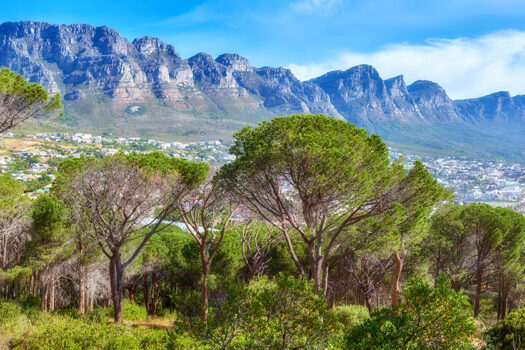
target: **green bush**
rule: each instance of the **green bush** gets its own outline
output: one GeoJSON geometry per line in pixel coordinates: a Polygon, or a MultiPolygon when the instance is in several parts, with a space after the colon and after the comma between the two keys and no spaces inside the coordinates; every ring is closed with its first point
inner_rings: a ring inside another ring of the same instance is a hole
{"type": "Polygon", "coordinates": [[[87,314],[87,319],[92,322],[103,322],[107,320],[112,314],[112,309],[110,308],[98,307],[91,311],[87,314]]]}
{"type": "Polygon", "coordinates": [[[344,335],[343,328],[333,312],[327,309],[326,299],[314,291],[313,283],[305,279],[279,274],[272,279],[265,276],[254,279],[248,284],[233,280],[218,281],[218,288],[210,296],[210,305],[208,321],[205,325],[197,318],[180,316],[176,322],[179,329],[187,329],[189,333],[210,349],[335,349],[340,348],[344,335]]]}
{"type": "Polygon", "coordinates": [[[344,325],[346,329],[350,330],[355,326],[362,323],[370,317],[368,309],[364,306],[360,305],[340,305],[334,307],[331,311],[334,315],[337,320],[344,325]]]}
{"type": "Polygon", "coordinates": [[[525,346],[525,308],[520,308],[522,309],[515,310],[509,313],[506,318],[494,326],[490,328],[485,332],[484,337],[487,343],[487,349],[500,349],[504,350],[509,349],[523,349],[525,346]]]}
{"type": "Polygon", "coordinates": [[[438,278],[436,287],[432,288],[420,278],[409,280],[403,294],[403,301],[394,309],[386,308],[372,314],[370,319],[352,329],[347,338],[347,349],[431,350],[429,349],[469,350],[473,348],[472,339],[476,330],[474,319],[467,310],[470,306],[466,297],[450,288],[450,284],[446,277],[443,275],[438,278]]]}
{"type": "Polygon", "coordinates": [[[137,304],[136,303],[132,303],[127,299],[126,298],[123,302],[123,314],[125,319],[136,321],[139,321],[148,319],[148,316],[147,311],[145,307],[137,304]]]}
{"type": "MultiPolygon", "coordinates": [[[[97,309],[87,316],[81,315],[73,309],[67,309],[52,313],[41,312],[33,306],[31,300],[23,300],[19,302],[0,301],[0,332],[4,338],[9,340],[9,348],[16,349],[50,349],[109,349],[113,350],[136,349],[191,349],[186,345],[199,342],[184,333],[174,336],[171,331],[166,330],[133,328],[122,325],[116,325],[107,322],[109,308],[103,308],[97,309]]],[[[142,307],[126,303],[126,308],[130,317],[141,318],[146,316],[142,307]]]]}
{"type": "MultiPolygon", "coordinates": [[[[140,321],[148,319],[147,311],[145,307],[135,303],[131,303],[128,299],[124,299],[122,307],[123,313],[123,318],[126,320],[136,321],[140,321]]],[[[108,317],[113,317],[113,307],[108,309],[109,313],[108,317]]]]}
{"type": "Polygon", "coordinates": [[[45,322],[36,322],[29,333],[12,341],[12,347],[23,349],[108,349],[116,350],[133,349],[166,349],[168,341],[168,336],[167,331],[163,330],[141,329],[135,329],[120,325],[105,323],[90,322],[84,319],[58,315],[55,315],[45,322]]]}
{"type": "Polygon", "coordinates": [[[41,301],[39,297],[35,295],[31,294],[28,295],[20,299],[19,302],[23,309],[27,309],[31,308],[35,309],[39,309],[41,301]]]}
{"type": "Polygon", "coordinates": [[[0,325],[5,325],[19,317],[22,313],[22,307],[19,305],[10,302],[4,301],[0,301],[0,325]]]}

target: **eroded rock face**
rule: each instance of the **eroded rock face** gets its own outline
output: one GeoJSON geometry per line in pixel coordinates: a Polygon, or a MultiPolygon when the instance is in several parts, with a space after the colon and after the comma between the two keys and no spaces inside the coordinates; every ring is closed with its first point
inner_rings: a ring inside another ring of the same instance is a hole
{"type": "Polygon", "coordinates": [[[369,65],[359,65],[344,71],[335,71],[331,72],[310,81],[321,87],[329,96],[336,109],[347,119],[357,123],[375,123],[387,121],[413,121],[421,119],[419,111],[407,91],[406,86],[401,76],[384,81],[373,67],[369,65]]]}
{"type": "Polygon", "coordinates": [[[317,111],[337,115],[325,93],[318,88],[299,82],[288,70],[274,69],[274,74],[264,75],[265,69],[255,70],[246,59],[236,54],[223,54],[216,59],[202,52],[186,60],[181,58],[173,46],[167,44],[156,38],[146,36],[130,42],[108,27],[94,27],[87,25],[55,25],[38,22],[17,22],[0,24],[0,65],[6,66],[43,85],[52,92],[61,92],[67,96],[66,102],[84,98],[85,92],[106,94],[115,105],[156,100],[169,104],[178,109],[217,110],[235,108],[258,109],[264,106],[280,110],[302,112],[317,111]],[[253,81],[245,79],[244,74],[251,74],[253,81]],[[279,80],[284,84],[279,86],[279,80]]]}
{"type": "Polygon", "coordinates": [[[431,81],[419,80],[408,86],[408,92],[418,106],[421,113],[425,119],[434,122],[446,122],[459,121],[460,118],[456,111],[452,100],[448,96],[443,88],[437,84],[431,81]]]}
{"type": "Polygon", "coordinates": [[[474,123],[503,123],[520,124],[525,122],[525,95],[519,95],[512,97],[507,91],[502,91],[478,98],[461,100],[454,101],[454,105],[463,118],[474,123]]]}
{"type": "Polygon", "coordinates": [[[86,25],[56,25],[39,22],[7,22],[0,25],[0,66],[5,66],[44,86],[53,93],[61,91],[67,104],[82,101],[89,104],[88,96],[106,95],[114,106],[123,106],[132,103],[150,102],[170,105],[177,110],[226,115],[236,113],[241,117],[247,113],[258,114],[262,113],[266,116],[296,113],[322,113],[354,122],[362,126],[393,122],[430,124],[435,123],[479,122],[518,123],[525,121],[525,95],[512,97],[508,93],[502,92],[475,99],[452,101],[438,84],[428,81],[417,81],[408,86],[401,75],[383,81],[375,68],[369,65],[359,65],[344,71],[334,71],[302,83],[286,68],[252,67],[247,59],[237,54],[222,54],[215,59],[206,53],[199,53],[188,59],[182,59],[173,46],[153,37],[146,36],[130,42],[111,28],[86,25]]]}
{"type": "Polygon", "coordinates": [[[225,66],[230,68],[235,71],[241,71],[245,72],[250,71],[254,71],[247,59],[237,54],[223,54],[218,56],[216,60],[219,63],[225,66]]]}

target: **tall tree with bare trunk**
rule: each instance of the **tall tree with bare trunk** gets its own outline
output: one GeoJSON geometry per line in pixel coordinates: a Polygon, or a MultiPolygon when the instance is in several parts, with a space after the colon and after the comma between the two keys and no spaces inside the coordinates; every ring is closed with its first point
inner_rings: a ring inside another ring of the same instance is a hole
{"type": "Polygon", "coordinates": [[[208,316],[208,279],[210,272],[211,265],[219,250],[223,241],[225,233],[230,224],[231,218],[236,206],[226,195],[224,189],[218,186],[217,182],[212,180],[214,179],[210,175],[207,180],[197,189],[189,193],[179,205],[179,212],[189,232],[195,240],[197,244],[201,266],[201,297],[202,303],[201,320],[206,323],[208,316]]]}
{"type": "Polygon", "coordinates": [[[235,134],[235,142],[230,151],[237,159],[221,169],[220,179],[223,186],[240,199],[243,204],[280,230],[288,247],[290,254],[300,273],[313,279],[316,289],[326,294],[330,266],[351,251],[339,249],[352,233],[355,226],[365,220],[390,213],[396,203],[410,211],[417,211],[409,208],[428,204],[420,201],[427,196],[435,200],[436,193],[441,188],[430,176],[421,164],[406,175],[402,162],[391,163],[387,148],[378,135],[372,135],[350,123],[322,115],[295,115],[275,118],[254,128],[246,127],[235,134]],[[309,251],[309,266],[305,268],[296,255],[297,248],[291,238],[292,233],[299,235],[309,251]]]}
{"type": "Polygon", "coordinates": [[[172,212],[176,210],[181,199],[204,180],[208,169],[207,164],[191,162],[167,156],[159,152],[145,154],[119,154],[101,159],[73,159],[62,164],[56,182],[56,191],[83,220],[79,220],[77,224],[86,226],[84,230],[99,247],[103,253],[109,260],[109,268],[111,292],[114,310],[114,320],[119,323],[123,322],[122,308],[124,272],[138,255],[152,236],[170,225],[166,220],[172,212]]]}

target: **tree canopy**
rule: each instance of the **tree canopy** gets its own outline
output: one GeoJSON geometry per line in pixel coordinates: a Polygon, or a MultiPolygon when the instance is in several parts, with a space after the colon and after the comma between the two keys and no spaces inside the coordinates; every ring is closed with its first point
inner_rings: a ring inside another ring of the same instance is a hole
{"type": "Polygon", "coordinates": [[[45,114],[50,114],[62,109],[61,99],[59,94],[50,96],[46,89],[36,83],[30,83],[23,77],[7,68],[0,70],[0,132],[3,132],[15,126],[29,118],[45,114]]]}
{"type": "Polygon", "coordinates": [[[388,149],[379,136],[372,135],[350,123],[322,115],[293,115],[286,117],[280,117],[261,123],[256,128],[246,127],[235,134],[235,141],[230,152],[236,156],[235,161],[222,167],[218,180],[245,205],[282,231],[292,258],[303,275],[310,274],[317,288],[321,288],[326,294],[328,272],[330,265],[351,252],[342,246],[357,224],[374,217],[389,232],[414,230],[436,203],[449,195],[418,162],[406,175],[402,162],[391,162],[388,155],[388,149]],[[289,232],[297,232],[309,249],[309,273],[299,260],[289,232]]]}

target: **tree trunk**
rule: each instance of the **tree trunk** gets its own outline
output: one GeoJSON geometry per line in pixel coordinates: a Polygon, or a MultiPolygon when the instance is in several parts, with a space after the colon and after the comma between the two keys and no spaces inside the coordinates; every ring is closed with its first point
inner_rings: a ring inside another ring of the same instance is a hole
{"type": "Polygon", "coordinates": [[[169,304],[170,314],[173,314],[174,310],[174,305],[173,301],[174,295],[174,285],[172,280],[170,288],[170,293],[169,304]]]}
{"type": "Polygon", "coordinates": [[[365,306],[366,306],[369,312],[373,312],[372,311],[371,299],[370,296],[365,296],[364,298],[365,302],[365,306]]]}
{"type": "Polygon", "coordinates": [[[149,292],[148,277],[148,273],[146,272],[144,272],[143,279],[144,297],[146,312],[147,310],[148,316],[150,313],[150,301],[149,292]]]}
{"type": "Polygon", "coordinates": [[[325,297],[327,296],[328,286],[328,281],[330,266],[326,263],[325,263],[323,268],[322,283],[322,292],[325,297]]]}
{"type": "Polygon", "coordinates": [[[323,285],[322,281],[323,269],[323,258],[321,248],[319,245],[315,244],[317,242],[312,242],[309,249],[310,249],[309,257],[310,259],[310,271],[311,277],[314,282],[314,287],[317,292],[323,292],[323,285]]]}
{"type": "Polygon", "coordinates": [[[77,248],[79,256],[77,262],[77,267],[79,282],[79,298],[78,309],[79,313],[83,314],[87,314],[86,293],[86,279],[85,281],[86,276],[85,272],[86,268],[82,263],[81,258],[83,250],[82,242],[79,240],[77,244],[77,248]]]}
{"type": "Polygon", "coordinates": [[[284,231],[282,231],[288,248],[288,250],[295,264],[298,269],[300,275],[304,277],[305,277],[305,271],[296,254],[292,242],[288,233],[284,231]]]}
{"type": "Polygon", "coordinates": [[[114,312],[114,323],[123,323],[122,303],[123,295],[123,267],[121,263],[120,256],[120,252],[115,252],[110,260],[110,278],[111,292],[113,304],[114,312]]]}
{"type": "Polygon", "coordinates": [[[4,237],[3,244],[2,266],[2,269],[7,269],[7,237],[4,237]]]}
{"type": "Polygon", "coordinates": [[[156,275],[154,271],[152,271],[152,275],[150,299],[150,315],[154,316],[156,314],[157,308],[157,303],[156,292],[157,294],[156,285],[156,275]]]}
{"type": "Polygon", "coordinates": [[[400,278],[403,266],[404,258],[405,257],[401,255],[396,251],[394,251],[393,254],[395,262],[395,268],[393,276],[392,285],[392,306],[397,306],[399,302],[400,286],[400,278]]]}
{"type": "Polygon", "coordinates": [[[508,292],[507,290],[503,292],[502,301],[501,315],[501,319],[503,319],[506,317],[508,308],[508,292]]]}
{"type": "Polygon", "coordinates": [[[83,314],[87,313],[86,296],[86,286],[85,279],[84,270],[83,266],[79,264],[78,268],[79,288],[79,295],[78,312],[82,314],[83,314]]]}
{"type": "Polygon", "coordinates": [[[54,311],[55,309],[55,281],[53,280],[50,284],[49,288],[48,311],[54,311]]]}
{"type": "Polygon", "coordinates": [[[503,318],[502,315],[503,314],[502,310],[503,302],[502,298],[503,296],[503,278],[500,273],[498,280],[498,288],[497,307],[497,319],[498,321],[502,319],[503,318]]]}
{"type": "Polygon", "coordinates": [[[440,263],[441,258],[441,254],[439,250],[438,255],[436,261],[435,271],[434,280],[434,289],[437,285],[437,280],[439,276],[440,272],[440,268],[441,262],[440,263]]]}
{"type": "Polygon", "coordinates": [[[202,275],[201,294],[202,304],[201,321],[206,322],[207,322],[208,314],[208,296],[207,279],[208,279],[210,263],[204,259],[203,258],[202,265],[202,271],[203,277],[202,275]]]}
{"type": "Polygon", "coordinates": [[[135,286],[131,286],[127,288],[128,290],[129,297],[131,305],[132,304],[136,303],[135,302],[136,287],[135,286]]]}
{"type": "Polygon", "coordinates": [[[480,298],[482,286],[482,284],[483,268],[479,262],[476,264],[478,265],[476,269],[476,291],[475,296],[474,313],[474,317],[476,317],[479,315],[480,307],[480,298]]]}
{"type": "Polygon", "coordinates": [[[47,284],[42,284],[41,287],[41,311],[47,311],[47,307],[48,303],[47,304],[48,289],[47,284]]]}
{"type": "Polygon", "coordinates": [[[500,274],[499,279],[498,288],[497,319],[498,321],[504,319],[506,316],[508,308],[508,293],[509,295],[508,289],[505,284],[505,280],[500,274]]]}
{"type": "Polygon", "coordinates": [[[35,273],[33,273],[30,278],[30,285],[29,290],[31,294],[36,294],[34,293],[35,289],[35,273]]]}

